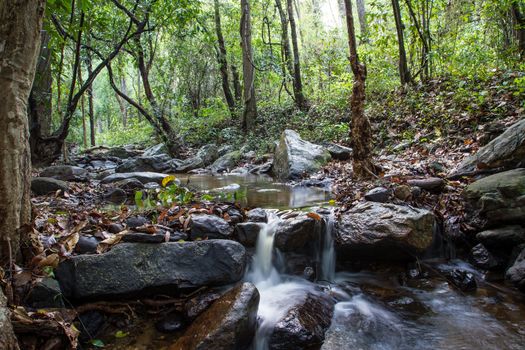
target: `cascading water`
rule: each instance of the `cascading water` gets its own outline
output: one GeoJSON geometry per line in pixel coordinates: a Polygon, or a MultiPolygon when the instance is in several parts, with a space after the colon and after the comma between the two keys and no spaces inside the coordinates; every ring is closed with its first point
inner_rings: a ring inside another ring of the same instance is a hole
{"type": "Polygon", "coordinates": [[[323,248],[321,256],[321,266],[319,279],[328,282],[333,282],[335,277],[335,269],[336,255],[335,253],[333,236],[335,220],[333,212],[325,218],[325,229],[323,237],[323,248]]]}

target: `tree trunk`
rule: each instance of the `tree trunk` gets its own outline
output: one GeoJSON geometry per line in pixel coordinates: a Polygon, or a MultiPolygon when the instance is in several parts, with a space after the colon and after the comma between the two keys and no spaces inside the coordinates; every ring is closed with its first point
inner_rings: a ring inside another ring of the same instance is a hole
{"type": "MultiPolygon", "coordinates": [[[[95,118],[94,114],[93,91],[92,85],[90,85],[87,90],[88,96],[88,111],[89,115],[90,133],[90,143],[92,147],[96,146],[96,129],[95,118]]],[[[88,76],[91,76],[93,72],[92,65],[92,57],[90,52],[88,50],[87,57],[87,68],[88,76]]]]}
{"type": "Polygon", "coordinates": [[[3,292],[0,287],[0,349],[5,350],[19,350],[17,339],[13,331],[13,328],[10,319],[10,312],[7,306],[7,299],[3,292]]]}
{"type": "Polygon", "coordinates": [[[523,12],[520,8],[519,1],[514,1],[511,6],[512,18],[512,22],[514,25],[514,30],[513,30],[518,46],[518,51],[521,59],[525,59],[525,16],[523,12]]]}
{"type": "MultiPolygon", "coordinates": [[[[122,119],[122,125],[123,127],[127,127],[127,109],[126,102],[117,94],[116,93],[116,98],[118,102],[121,113],[122,119]]],[[[125,77],[120,77],[120,87],[121,91],[125,94],[127,94],[127,90],[125,77]]]]}
{"type": "MultiPolygon", "coordinates": [[[[30,188],[31,168],[29,143],[28,108],[28,100],[34,78],[39,49],[43,15],[45,4],[45,0],[0,1],[0,92],[0,129],[3,133],[0,142],[0,208],[0,261],[18,257],[20,239],[18,229],[30,222],[30,188]]],[[[4,337],[0,335],[0,345],[4,337]]]]}
{"type": "Polygon", "coordinates": [[[288,21],[287,14],[282,6],[281,0],[275,0],[276,4],[279,14],[281,22],[281,42],[282,54],[284,63],[284,67],[283,72],[285,79],[285,84],[287,83],[289,75],[293,77],[294,72],[292,59],[292,54],[288,32],[288,21]]]}
{"type": "Polygon", "coordinates": [[[392,0],[392,4],[395,21],[398,40],[399,54],[399,70],[401,85],[405,85],[411,82],[411,78],[410,73],[408,67],[405,48],[403,31],[404,27],[402,20],[399,2],[399,0],[392,0]]]}
{"type": "Polygon", "coordinates": [[[231,66],[232,72],[232,77],[234,89],[235,97],[235,101],[240,102],[242,98],[242,89],[241,87],[239,74],[238,70],[236,66],[232,64],[231,66]]]}
{"type": "Polygon", "coordinates": [[[366,18],[366,13],[365,0],[356,0],[357,10],[360,27],[360,32],[362,40],[367,41],[368,31],[367,23],[366,18]]]}
{"type": "MultiPolygon", "coordinates": [[[[86,96],[82,95],[81,100],[81,117],[82,121],[83,139],[83,144],[84,148],[88,148],[87,135],[87,128],[85,108],[85,97],[86,96]]],[[[82,74],[82,68],[80,64],[78,68],[78,73],[79,85],[83,85],[82,74]]]]}
{"type": "Polygon", "coordinates": [[[297,38],[297,33],[293,7],[293,0],[287,0],[287,6],[288,16],[290,24],[293,52],[294,57],[293,64],[293,78],[294,93],[297,105],[299,109],[303,110],[307,110],[307,102],[304,96],[302,82],[300,64],[300,57],[297,38]]]}
{"type": "Polygon", "coordinates": [[[351,100],[351,141],[353,149],[353,173],[355,178],[359,179],[370,178],[374,173],[376,169],[372,161],[372,135],[370,122],[364,113],[365,92],[366,70],[366,66],[360,62],[357,52],[357,47],[354,23],[352,11],[351,0],[345,0],[346,18],[348,34],[348,40],[350,52],[350,63],[354,75],[354,79],[351,100]]]}
{"type": "Polygon", "coordinates": [[[28,111],[30,119],[29,123],[31,134],[34,126],[40,128],[40,132],[42,135],[47,136],[51,134],[52,124],[52,100],[51,96],[52,92],[52,81],[50,56],[51,52],[48,46],[50,35],[45,31],[41,31],[41,46],[36,70],[35,77],[29,99],[29,107],[28,111]]]}
{"type": "Polygon", "coordinates": [[[216,33],[219,47],[218,54],[218,60],[219,66],[222,82],[222,86],[225,97],[227,103],[231,113],[234,113],[235,109],[235,101],[231,91],[229,80],[228,66],[227,59],[227,53],[224,38],[222,32],[221,20],[220,15],[219,0],[214,0],[215,24],[216,33]]]}
{"type": "Polygon", "coordinates": [[[253,53],[251,39],[251,17],[249,0],[241,0],[241,16],[240,31],[243,60],[244,108],[242,118],[242,127],[245,133],[246,132],[253,129],[257,116],[257,112],[254,81],[255,83],[255,71],[253,59],[253,53]]]}

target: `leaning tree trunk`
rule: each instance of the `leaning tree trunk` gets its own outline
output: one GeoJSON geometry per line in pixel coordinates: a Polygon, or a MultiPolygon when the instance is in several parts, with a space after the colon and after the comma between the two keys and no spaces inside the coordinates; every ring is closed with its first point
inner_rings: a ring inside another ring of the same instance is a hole
{"type": "MultiPolygon", "coordinates": [[[[27,103],[33,82],[40,42],[40,33],[46,0],[10,0],[0,2],[0,92],[0,129],[2,133],[0,140],[0,215],[0,262],[11,261],[17,258],[20,248],[19,228],[30,223],[30,181],[31,171],[27,103]]],[[[13,332],[9,318],[9,312],[5,307],[6,299],[0,290],[0,348],[7,350],[18,349],[17,340],[13,332]]]]}
{"type": "Polygon", "coordinates": [[[254,80],[255,82],[255,69],[253,61],[253,53],[251,39],[251,17],[249,0],[241,0],[241,9],[242,11],[240,28],[241,44],[243,56],[243,70],[244,98],[244,108],[242,118],[242,127],[245,132],[249,130],[253,129],[257,115],[254,80]]]}
{"type": "Polygon", "coordinates": [[[406,53],[405,49],[403,29],[404,27],[402,20],[399,2],[399,0],[392,0],[392,4],[395,21],[398,40],[399,54],[399,70],[401,85],[405,85],[411,82],[411,76],[408,67],[406,53]]]}
{"type": "Polygon", "coordinates": [[[353,172],[355,178],[370,178],[374,173],[376,169],[372,161],[372,136],[370,123],[364,112],[365,92],[366,70],[366,66],[360,62],[358,57],[354,22],[352,11],[351,0],[345,0],[345,4],[350,55],[350,62],[354,77],[353,87],[351,99],[351,111],[352,115],[351,122],[351,141],[353,149],[353,172]]]}
{"type": "Polygon", "coordinates": [[[218,59],[220,74],[221,74],[222,86],[226,101],[228,105],[229,109],[232,114],[235,112],[235,101],[230,87],[229,78],[227,58],[227,54],[224,37],[223,37],[220,14],[219,0],[214,0],[215,26],[218,44],[218,59]]]}

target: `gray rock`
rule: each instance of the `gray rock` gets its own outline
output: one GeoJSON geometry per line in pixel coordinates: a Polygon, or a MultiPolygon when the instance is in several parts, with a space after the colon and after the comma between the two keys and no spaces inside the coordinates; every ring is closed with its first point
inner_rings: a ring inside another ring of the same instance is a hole
{"type": "Polygon", "coordinates": [[[414,179],[410,179],[406,181],[408,185],[421,188],[421,189],[429,191],[442,189],[444,187],[445,183],[443,179],[434,177],[430,177],[432,178],[414,179]]]}
{"type": "Polygon", "coordinates": [[[246,261],[246,252],[244,247],[237,242],[225,240],[208,240],[196,242],[153,244],[130,243],[122,243],[115,246],[109,252],[99,255],[82,255],[73,257],[60,263],[55,273],[65,297],[78,299],[101,298],[115,296],[130,297],[163,293],[180,289],[224,285],[238,281],[243,277],[246,261]]]}
{"type": "Polygon", "coordinates": [[[477,181],[469,185],[465,190],[463,194],[469,205],[468,211],[471,212],[471,217],[478,217],[486,222],[486,226],[490,227],[509,224],[525,224],[525,168],[521,168],[492,175],[477,181]]]}
{"type": "Polygon", "coordinates": [[[190,230],[191,230],[191,239],[201,238],[205,238],[212,239],[216,238],[221,239],[228,238],[232,235],[234,228],[227,222],[223,219],[219,217],[214,215],[198,214],[194,214],[191,218],[190,230]]]}
{"type": "Polygon", "coordinates": [[[68,185],[66,182],[52,178],[42,177],[35,177],[37,178],[32,178],[31,183],[31,190],[36,196],[44,195],[55,192],[59,190],[66,191],[68,190],[68,185]]]}
{"type": "Polygon", "coordinates": [[[354,260],[408,260],[430,248],[433,238],[433,227],[435,223],[434,215],[427,210],[391,204],[384,204],[372,202],[367,202],[359,204],[341,216],[340,220],[335,223],[335,246],[338,252],[338,259],[354,260]]]}
{"type": "Polygon", "coordinates": [[[235,236],[238,241],[242,244],[247,247],[255,247],[259,233],[261,229],[261,224],[252,222],[246,222],[244,223],[240,223],[235,226],[235,236]]]}
{"type": "Polygon", "coordinates": [[[396,187],[395,186],[394,193],[395,197],[403,201],[405,201],[409,200],[412,196],[412,188],[411,190],[410,186],[404,185],[400,185],[396,187]]]}
{"type": "Polygon", "coordinates": [[[292,130],[285,130],[281,135],[279,144],[275,152],[273,171],[278,178],[283,179],[297,179],[306,174],[310,174],[319,171],[331,158],[330,154],[326,149],[321,146],[302,140],[296,132],[292,130]]]}
{"type": "Polygon", "coordinates": [[[450,175],[452,177],[470,173],[480,169],[493,169],[498,168],[511,169],[525,166],[525,119],[522,119],[511,126],[501,135],[480,149],[473,155],[467,158],[462,162],[458,166],[450,175]]]}
{"type": "Polygon", "coordinates": [[[499,249],[499,248],[512,250],[515,247],[521,244],[525,243],[525,227],[520,226],[516,225],[511,225],[480,232],[476,235],[476,238],[488,247],[499,249]]]}
{"type": "Polygon", "coordinates": [[[76,166],[64,165],[59,165],[55,166],[51,166],[46,168],[41,172],[40,177],[46,177],[53,178],[59,180],[66,181],[70,181],[83,182],[88,180],[88,171],[82,168],[76,166]]]}
{"type": "Polygon", "coordinates": [[[264,209],[260,208],[255,208],[247,212],[247,220],[253,222],[257,222],[266,223],[268,220],[267,213],[264,209]]]}
{"type": "Polygon", "coordinates": [[[318,348],[322,343],[324,339],[324,334],[330,325],[335,302],[330,298],[321,294],[315,294],[309,293],[304,300],[301,300],[288,311],[285,316],[278,321],[269,340],[269,349],[274,350],[303,349],[309,349],[318,348]]]}
{"type": "Polygon", "coordinates": [[[316,221],[313,219],[305,215],[299,215],[299,216],[279,222],[275,235],[274,242],[274,247],[284,252],[301,252],[309,243],[318,241],[321,225],[316,230],[316,221]]]}
{"type": "Polygon", "coordinates": [[[147,156],[143,156],[129,159],[119,166],[114,170],[118,173],[143,172],[161,172],[170,171],[170,163],[171,158],[165,154],[159,154],[161,155],[147,156]]]}
{"type": "Polygon", "coordinates": [[[499,264],[496,258],[486,249],[484,245],[480,243],[473,247],[470,252],[472,263],[476,266],[485,269],[492,269],[498,267],[499,264]]]}
{"type": "Polygon", "coordinates": [[[167,148],[164,143],[161,143],[150,147],[145,150],[144,151],[143,156],[148,157],[155,156],[163,154],[167,154],[169,153],[167,148]]]}
{"type": "Polygon", "coordinates": [[[116,182],[115,181],[115,186],[123,190],[128,191],[134,191],[139,190],[144,188],[144,184],[142,182],[135,178],[129,178],[124,180],[116,182]]]}
{"type": "Polygon", "coordinates": [[[388,201],[389,200],[390,192],[387,188],[381,187],[377,187],[372,189],[365,194],[365,199],[369,201],[383,203],[388,201]]]}
{"type": "Polygon", "coordinates": [[[348,160],[352,158],[353,152],[352,148],[347,147],[343,146],[333,143],[326,143],[325,147],[328,151],[333,159],[342,160],[348,160]]]}
{"type": "Polygon", "coordinates": [[[109,160],[91,160],[87,166],[98,170],[104,170],[113,169],[117,167],[118,166],[117,163],[114,162],[109,160]]]}
{"type": "Polygon", "coordinates": [[[75,252],[79,254],[93,254],[97,252],[97,248],[99,242],[97,238],[92,236],[87,236],[81,235],[75,247],[75,252]]]}
{"type": "Polygon", "coordinates": [[[146,218],[141,216],[133,216],[126,219],[126,223],[127,227],[133,229],[144,225],[148,222],[146,218]]]}
{"type": "Polygon", "coordinates": [[[133,172],[129,173],[116,173],[108,176],[101,180],[101,183],[105,184],[117,182],[128,179],[134,178],[138,180],[144,184],[150,182],[155,182],[160,184],[164,178],[168,176],[167,174],[151,172],[133,172]]]}
{"type": "Polygon", "coordinates": [[[11,314],[10,310],[7,305],[7,299],[3,292],[2,288],[0,288],[0,329],[2,330],[0,333],[0,344],[8,350],[14,350],[19,349],[17,339],[13,331],[13,328],[11,322],[11,314]]]}
{"type": "Polygon", "coordinates": [[[24,301],[27,306],[37,309],[58,308],[65,308],[64,302],[62,298],[62,293],[58,282],[54,279],[48,277],[44,277],[41,281],[35,283],[30,290],[24,301]]]}
{"type": "Polygon", "coordinates": [[[209,144],[200,148],[196,156],[201,159],[202,159],[204,167],[212,164],[215,160],[219,158],[218,148],[217,145],[213,144],[209,144]]]}
{"type": "Polygon", "coordinates": [[[160,233],[152,234],[143,233],[137,232],[130,232],[122,236],[122,241],[124,242],[137,243],[161,243],[165,241],[165,235],[160,233]]]}
{"type": "Polygon", "coordinates": [[[234,147],[230,145],[223,145],[225,146],[221,146],[218,150],[218,156],[221,157],[230,152],[234,151],[234,147]]]}
{"type": "Polygon", "coordinates": [[[178,341],[169,348],[172,350],[244,350],[248,348],[252,341],[256,331],[257,325],[257,313],[260,295],[255,286],[251,283],[244,283],[229,291],[217,300],[191,324],[182,337],[177,340],[178,341]]]}
{"type": "Polygon", "coordinates": [[[211,171],[214,173],[218,173],[228,171],[233,169],[240,161],[242,156],[240,151],[234,151],[226,154],[217,159],[210,167],[211,171]]]}
{"type": "Polygon", "coordinates": [[[249,172],[253,174],[267,174],[271,172],[273,167],[273,160],[272,160],[260,165],[254,166],[249,172]]]}
{"type": "Polygon", "coordinates": [[[518,256],[515,261],[510,268],[506,271],[505,278],[507,279],[519,289],[525,293],[525,247],[518,256]]]}
{"type": "Polygon", "coordinates": [[[111,202],[111,203],[120,204],[124,203],[127,199],[127,193],[123,189],[117,188],[116,189],[112,189],[107,192],[103,196],[105,200],[111,202]]]}

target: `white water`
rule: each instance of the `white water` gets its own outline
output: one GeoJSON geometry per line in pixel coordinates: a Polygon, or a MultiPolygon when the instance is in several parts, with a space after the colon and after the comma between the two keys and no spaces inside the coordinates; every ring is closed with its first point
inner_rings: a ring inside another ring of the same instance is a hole
{"type": "Polygon", "coordinates": [[[324,233],[323,242],[323,248],[321,258],[321,269],[319,279],[325,281],[329,282],[333,282],[335,277],[335,271],[336,255],[335,253],[333,236],[335,220],[332,212],[326,219],[326,229],[324,233]]]}

